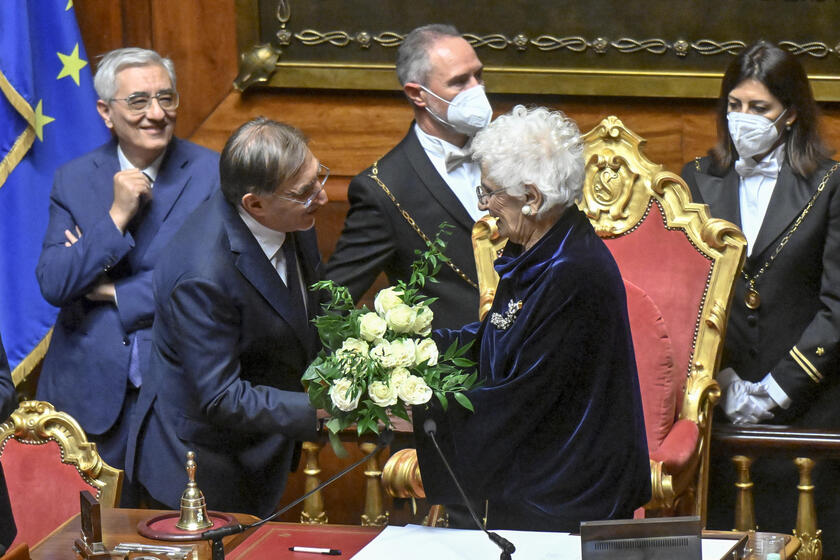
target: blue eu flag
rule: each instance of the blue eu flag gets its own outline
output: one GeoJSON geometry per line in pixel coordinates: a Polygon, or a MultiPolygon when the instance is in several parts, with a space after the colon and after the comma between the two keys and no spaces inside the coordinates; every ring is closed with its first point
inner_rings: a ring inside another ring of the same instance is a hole
{"type": "Polygon", "coordinates": [[[35,274],[35,270],[48,220],[49,194],[55,170],[64,163],[89,151],[107,141],[110,136],[95,108],[97,96],[93,90],[91,68],[82,43],[71,0],[1,0],[0,5],[0,331],[16,383],[24,378],[43,356],[49,342],[49,333],[58,311],[42,299],[35,274]]]}

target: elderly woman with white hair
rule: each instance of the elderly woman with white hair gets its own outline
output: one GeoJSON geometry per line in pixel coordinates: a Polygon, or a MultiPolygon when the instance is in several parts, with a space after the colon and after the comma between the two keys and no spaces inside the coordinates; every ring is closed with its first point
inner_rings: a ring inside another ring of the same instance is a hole
{"type": "Polygon", "coordinates": [[[459,496],[422,427],[425,414],[436,419],[438,441],[472,502],[485,506],[487,528],[557,531],[577,531],[580,521],[627,518],[650,498],[650,476],[642,409],[622,279],[612,256],[575,203],[581,195],[584,171],[583,144],[576,124],[560,112],[518,106],[476,135],[472,143],[473,156],[482,168],[482,182],[478,189],[479,205],[497,219],[499,232],[522,249],[517,256],[501,256],[494,265],[500,277],[493,306],[483,321],[455,330],[435,331],[436,342],[443,350],[456,340],[463,344],[473,342],[469,357],[476,361],[482,386],[467,393],[475,408],[474,414],[457,407],[414,412],[418,453],[426,494],[433,503],[459,503],[459,496]]]}

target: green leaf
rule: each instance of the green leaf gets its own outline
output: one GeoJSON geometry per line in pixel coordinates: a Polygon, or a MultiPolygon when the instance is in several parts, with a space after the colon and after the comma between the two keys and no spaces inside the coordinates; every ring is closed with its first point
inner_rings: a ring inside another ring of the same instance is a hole
{"type": "Polygon", "coordinates": [[[445,412],[448,408],[448,400],[444,393],[439,391],[435,393],[443,409],[445,412]]]}
{"type": "Polygon", "coordinates": [[[464,358],[455,358],[452,360],[452,364],[458,367],[462,368],[466,368],[470,367],[475,366],[475,362],[471,360],[464,358]]]}
{"type": "Polygon", "coordinates": [[[411,418],[409,417],[407,412],[402,402],[398,402],[397,405],[392,406],[391,409],[392,414],[408,422],[411,422],[411,418]]]}
{"type": "Polygon", "coordinates": [[[328,433],[331,446],[336,456],[343,459],[349,456],[348,452],[344,447],[342,443],[338,434],[329,431],[328,433]]]}
{"type": "Polygon", "coordinates": [[[390,422],[386,410],[378,406],[373,406],[372,410],[378,419],[383,422],[387,426],[390,422]]]}
{"type": "Polygon", "coordinates": [[[341,420],[337,417],[331,417],[325,424],[331,434],[339,433],[343,428],[341,425],[341,420]]]}
{"type": "Polygon", "coordinates": [[[472,404],[468,397],[463,393],[457,392],[452,394],[455,399],[461,406],[465,408],[471,412],[475,412],[472,404]]]}

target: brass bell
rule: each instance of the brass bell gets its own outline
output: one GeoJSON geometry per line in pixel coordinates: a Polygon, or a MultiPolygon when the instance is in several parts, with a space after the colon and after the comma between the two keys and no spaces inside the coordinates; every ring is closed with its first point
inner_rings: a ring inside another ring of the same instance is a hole
{"type": "Polygon", "coordinates": [[[196,531],[206,529],[213,525],[209,518],[207,513],[206,502],[203,494],[196,484],[195,479],[196,463],[194,459],[195,455],[193,451],[188,451],[186,455],[187,457],[186,468],[189,480],[186,488],[182,494],[180,502],[180,515],[179,520],[176,524],[176,528],[187,531],[196,531]]]}

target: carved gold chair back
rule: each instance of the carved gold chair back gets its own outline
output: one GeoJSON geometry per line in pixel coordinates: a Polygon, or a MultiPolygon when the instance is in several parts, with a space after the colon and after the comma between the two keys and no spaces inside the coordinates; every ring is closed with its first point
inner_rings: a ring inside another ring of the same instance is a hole
{"type": "Polygon", "coordinates": [[[80,512],[80,491],[88,489],[105,507],[116,507],[119,501],[124,471],[108,466],[98,454],[95,443],[89,442],[82,428],[70,415],[56,410],[50,403],[42,401],[24,401],[0,427],[0,457],[19,534],[13,544],[23,542],[35,544],[66,520],[80,512]]]}

